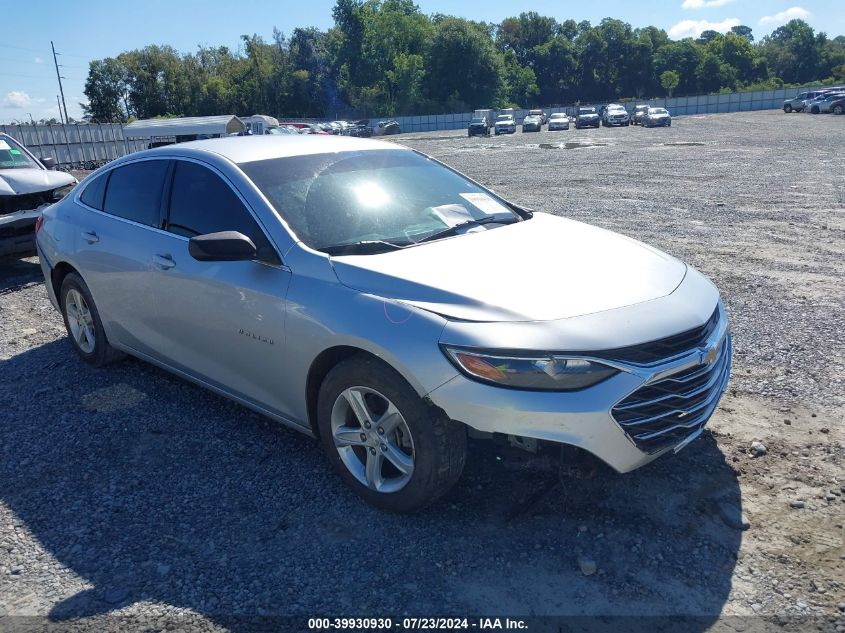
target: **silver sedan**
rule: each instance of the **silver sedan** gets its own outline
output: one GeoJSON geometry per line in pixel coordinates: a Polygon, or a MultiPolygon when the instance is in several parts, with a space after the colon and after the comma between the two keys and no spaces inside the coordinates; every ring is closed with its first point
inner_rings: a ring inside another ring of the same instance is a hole
{"type": "Polygon", "coordinates": [[[72,345],[84,361],[100,367],[130,353],[320,440],[333,467],[352,490],[372,504],[394,511],[414,511],[435,501],[457,481],[464,465],[468,434],[483,437],[504,434],[520,444],[574,445],[625,472],[685,446],[699,435],[727,386],[732,345],[718,291],[700,273],[674,258],[628,238],[572,220],[525,210],[427,156],[389,143],[344,137],[264,136],[207,140],[159,148],[118,159],[86,178],[71,194],[45,211],[36,239],[49,297],[63,316],[72,345]]]}

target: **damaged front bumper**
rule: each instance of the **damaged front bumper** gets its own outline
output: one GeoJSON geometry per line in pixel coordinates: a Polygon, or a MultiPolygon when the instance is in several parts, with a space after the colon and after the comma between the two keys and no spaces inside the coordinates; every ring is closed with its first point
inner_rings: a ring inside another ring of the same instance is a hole
{"type": "Polygon", "coordinates": [[[17,211],[4,215],[0,215],[0,256],[33,252],[35,248],[35,227],[36,221],[48,204],[43,204],[34,209],[17,211]]]}

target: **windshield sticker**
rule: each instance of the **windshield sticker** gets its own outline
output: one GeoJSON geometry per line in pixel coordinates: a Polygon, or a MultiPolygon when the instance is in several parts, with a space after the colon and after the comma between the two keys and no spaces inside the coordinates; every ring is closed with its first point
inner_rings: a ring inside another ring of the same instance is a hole
{"type": "Polygon", "coordinates": [[[462,193],[458,195],[483,212],[490,215],[505,213],[511,213],[508,208],[486,193],[462,193]]]}
{"type": "MultiPolygon", "coordinates": [[[[13,155],[20,155],[21,153],[21,151],[16,149],[10,149],[9,152],[13,155]]],[[[1,147],[0,149],[2,149],[1,147]]]]}
{"type": "Polygon", "coordinates": [[[4,140],[0,139],[0,150],[10,150],[11,148],[8,143],[4,140]]]}
{"type": "Polygon", "coordinates": [[[435,207],[431,207],[431,214],[437,218],[448,227],[452,227],[457,225],[474,219],[472,214],[463,205],[457,204],[446,204],[435,207]]]}

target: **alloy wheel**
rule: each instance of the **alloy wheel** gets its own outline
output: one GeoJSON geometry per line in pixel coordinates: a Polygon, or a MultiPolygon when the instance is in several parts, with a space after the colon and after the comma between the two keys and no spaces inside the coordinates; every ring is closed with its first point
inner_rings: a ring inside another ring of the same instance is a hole
{"type": "Polygon", "coordinates": [[[76,288],[71,288],[66,295],[65,304],[68,325],[75,343],[83,353],[90,354],[95,350],[95,336],[93,316],[82,294],[76,288]]]}
{"type": "Polygon", "coordinates": [[[414,472],[415,458],[414,444],[407,423],[398,408],[382,394],[368,387],[354,386],[346,389],[337,397],[331,411],[331,427],[334,444],[345,467],[360,483],[377,492],[390,493],[400,490],[408,484],[414,472]]]}

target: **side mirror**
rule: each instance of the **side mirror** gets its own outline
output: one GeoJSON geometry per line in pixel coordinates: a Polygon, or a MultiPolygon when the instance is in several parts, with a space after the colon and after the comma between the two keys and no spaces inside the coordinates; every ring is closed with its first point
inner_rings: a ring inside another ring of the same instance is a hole
{"type": "Polygon", "coordinates": [[[54,158],[50,157],[41,157],[39,160],[44,167],[49,170],[53,170],[56,166],[56,162],[54,158]]]}
{"type": "Polygon", "coordinates": [[[189,239],[189,254],[198,261],[249,261],[257,258],[257,251],[255,245],[250,238],[236,231],[226,231],[197,236],[189,239]]]}

